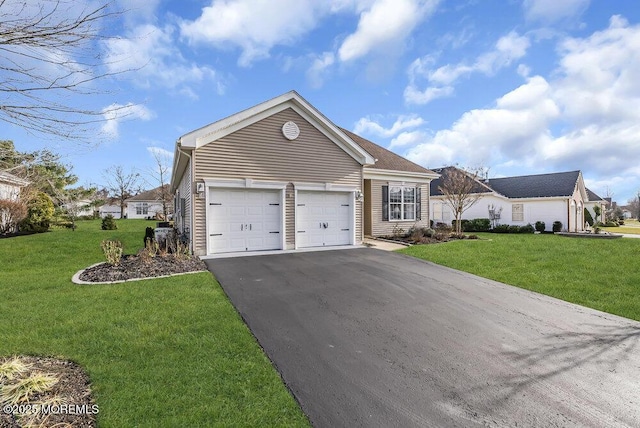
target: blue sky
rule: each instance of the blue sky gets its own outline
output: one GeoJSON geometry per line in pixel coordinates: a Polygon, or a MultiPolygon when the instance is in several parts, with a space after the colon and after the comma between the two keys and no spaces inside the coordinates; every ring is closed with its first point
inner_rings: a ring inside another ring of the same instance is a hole
{"type": "Polygon", "coordinates": [[[96,144],[90,147],[63,141],[45,140],[3,123],[0,138],[13,139],[19,149],[32,150],[47,144],[61,153],[80,178],[80,184],[103,184],[105,171],[114,164],[139,171],[153,184],[154,152],[171,154],[178,136],[293,89],[333,121],[424,166],[433,168],[451,164],[488,167],[492,177],[582,169],[588,187],[603,196],[609,191],[623,205],[640,187],[640,7],[636,0],[496,0],[454,1],[438,0],[120,0],[127,13],[103,31],[114,37],[95,44],[104,61],[103,71],[112,72],[135,69],[98,82],[103,93],[90,100],[98,111],[109,106],[126,106],[127,116],[109,115],[96,131],[96,144]]]}

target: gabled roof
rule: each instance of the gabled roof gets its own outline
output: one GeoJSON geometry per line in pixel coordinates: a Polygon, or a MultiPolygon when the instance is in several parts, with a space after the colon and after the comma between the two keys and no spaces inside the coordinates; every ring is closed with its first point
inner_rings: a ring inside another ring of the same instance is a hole
{"type": "Polygon", "coordinates": [[[22,187],[26,186],[31,183],[30,182],[5,171],[0,171],[0,182],[3,182],[11,184],[15,186],[22,187]]]}
{"type": "Polygon", "coordinates": [[[389,150],[378,145],[343,128],[339,128],[355,142],[375,158],[375,164],[366,166],[366,168],[388,170],[426,174],[434,174],[434,172],[410,161],[394,153],[389,150]]]}
{"type": "MultiPolygon", "coordinates": [[[[434,172],[440,175],[440,177],[432,181],[430,185],[430,194],[433,196],[440,196],[444,193],[439,189],[442,185],[444,177],[446,177],[449,172],[455,169],[457,169],[463,172],[465,172],[453,166],[448,166],[450,167],[445,167],[433,169],[433,173],[434,172]]],[[[473,189],[473,194],[482,193],[492,193],[493,190],[488,187],[480,181],[481,180],[476,179],[476,184],[473,189]]],[[[467,175],[471,181],[473,178],[467,175]]]]}
{"type": "Polygon", "coordinates": [[[509,198],[529,198],[552,197],[568,197],[573,195],[578,180],[580,176],[580,171],[572,171],[568,172],[552,173],[544,174],[490,179],[484,182],[495,191],[509,198]]]}
{"type": "Polygon", "coordinates": [[[598,201],[607,203],[606,202],[606,201],[598,195],[592,191],[588,188],[585,188],[587,193],[588,199],[591,202],[598,202],[598,201]]]}
{"type": "MultiPolygon", "coordinates": [[[[157,187],[157,188],[142,192],[132,197],[125,200],[127,202],[131,201],[136,202],[153,202],[162,200],[161,186],[157,187]]],[[[169,185],[165,185],[166,190],[165,191],[168,195],[169,189],[169,185]]]]}

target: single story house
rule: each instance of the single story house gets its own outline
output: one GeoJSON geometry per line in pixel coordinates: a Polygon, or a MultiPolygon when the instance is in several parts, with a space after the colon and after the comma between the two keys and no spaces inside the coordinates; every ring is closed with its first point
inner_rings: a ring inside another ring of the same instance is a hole
{"type": "MultiPolygon", "coordinates": [[[[598,204],[604,214],[606,201],[585,187],[581,171],[565,172],[489,179],[477,178],[477,193],[481,194],[480,199],[462,214],[462,219],[491,218],[490,209],[496,217],[497,224],[519,225],[534,224],[538,221],[545,222],[546,230],[551,231],[554,221],[561,221],[564,231],[581,231],[585,229],[584,210],[585,206],[595,219],[593,207],[598,204]]],[[[442,176],[431,182],[432,215],[434,222],[442,222],[450,224],[455,218],[440,188],[444,176],[455,167],[446,167],[433,170],[442,176]]]]}
{"type": "MultiPolygon", "coordinates": [[[[162,196],[163,194],[161,186],[151,190],[145,191],[125,200],[126,206],[125,216],[129,219],[143,219],[154,218],[158,215],[163,215],[164,211],[162,196]]],[[[171,209],[173,204],[165,202],[166,207],[171,209]]],[[[166,195],[169,190],[165,190],[166,195]]],[[[164,186],[168,188],[168,184],[164,186]]]]}
{"type": "Polygon", "coordinates": [[[64,210],[68,211],[72,211],[76,217],[87,216],[93,216],[94,212],[94,208],[91,200],[87,199],[83,199],[81,200],[68,202],[61,205],[64,210]]]}
{"type": "Polygon", "coordinates": [[[10,173],[4,171],[0,171],[0,199],[16,201],[19,199],[21,189],[30,183],[28,181],[14,175],[10,173]]]}
{"type": "Polygon", "coordinates": [[[379,236],[392,234],[401,229],[429,225],[429,184],[436,174],[336,125],[293,90],[277,97],[183,135],[176,142],[171,185],[171,190],[175,196],[175,226],[190,239],[192,249],[196,255],[352,245],[360,245],[365,235],[379,236]]]}
{"type": "Polygon", "coordinates": [[[110,215],[116,219],[121,219],[121,211],[120,206],[114,203],[107,203],[98,207],[98,211],[100,218],[104,218],[108,215],[110,215]]]}

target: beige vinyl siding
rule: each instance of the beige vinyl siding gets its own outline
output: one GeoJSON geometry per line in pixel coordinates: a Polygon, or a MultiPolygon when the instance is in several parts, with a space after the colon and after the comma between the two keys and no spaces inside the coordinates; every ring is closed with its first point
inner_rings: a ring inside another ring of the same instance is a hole
{"type": "MultiPolygon", "coordinates": [[[[185,199],[185,213],[184,217],[180,217],[180,221],[179,228],[182,233],[186,228],[191,229],[191,205],[192,197],[191,162],[189,162],[182,177],[178,186],[179,197],[185,199]]],[[[179,212],[174,215],[180,215],[179,212]]],[[[178,208],[180,207],[178,204],[178,208]]]]}
{"type": "Polygon", "coordinates": [[[382,186],[388,185],[388,181],[371,180],[370,197],[372,222],[371,220],[372,229],[371,232],[372,236],[383,236],[392,235],[395,229],[402,228],[405,232],[412,227],[428,227],[430,223],[429,220],[429,184],[423,184],[419,185],[421,192],[421,221],[382,221],[382,186]]]}
{"type": "MultiPolygon", "coordinates": [[[[195,150],[193,156],[195,171],[194,181],[219,178],[232,179],[250,178],[256,180],[287,182],[285,214],[286,218],[285,229],[287,246],[293,246],[295,238],[295,207],[293,182],[318,183],[351,186],[358,189],[362,189],[362,166],[292,109],[286,109],[195,150]],[[281,127],[288,121],[294,121],[301,131],[297,140],[289,141],[282,134],[281,127]]],[[[204,199],[195,199],[196,251],[202,255],[206,250],[205,205],[204,199]]],[[[356,203],[356,238],[358,242],[362,239],[362,203],[356,203]]]]}
{"type": "Polygon", "coordinates": [[[295,246],[295,190],[293,184],[289,183],[285,191],[285,220],[286,242],[286,249],[293,249],[295,246]]]}

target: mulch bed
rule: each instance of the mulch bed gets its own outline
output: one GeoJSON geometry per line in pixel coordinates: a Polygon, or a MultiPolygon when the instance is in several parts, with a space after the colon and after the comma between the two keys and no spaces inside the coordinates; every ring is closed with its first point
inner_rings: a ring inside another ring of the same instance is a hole
{"type": "MultiPolygon", "coordinates": [[[[22,374],[20,378],[25,378],[34,373],[43,373],[55,376],[58,380],[48,391],[36,394],[30,397],[28,402],[19,403],[24,411],[28,409],[24,414],[14,413],[13,410],[18,410],[17,405],[8,407],[8,403],[3,403],[0,412],[0,428],[13,428],[26,426],[49,427],[76,427],[89,428],[96,427],[96,415],[99,411],[99,407],[92,401],[89,378],[83,368],[74,362],[45,357],[21,356],[20,360],[29,366],[28,371],[22,374]],[[39,408],[48,410],[49,414],[39,413],[32,413],[34,406],[43,403],[59,403],[39,408]]],[[[13,359],[15,357],[0,357],[0,364],[13,359]]],[[[0,378],[0,384],[10,384],[9,380],[0,378]]]]}
{"type": "Polygon", "coordinates": [[[90,282],[102,282],[119,281],[142,278],[151,278],[161,276],[207,270],[206,266],[202,260],[194,257],[178,257],[170,254],[163,256],[157,256],[144,260],[139,256],[124,256],[118,266],[114,266],[104,263],[88,268],[79,276],[79,280],[90,282]]]}

